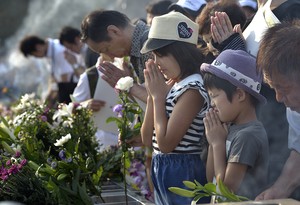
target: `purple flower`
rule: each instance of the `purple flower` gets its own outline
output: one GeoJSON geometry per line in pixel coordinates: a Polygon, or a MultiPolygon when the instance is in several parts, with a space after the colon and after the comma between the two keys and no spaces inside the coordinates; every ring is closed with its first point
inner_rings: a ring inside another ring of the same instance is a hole
{"type": "Polygon", "coordinates": [[[74,108],[75,110],[78,106],[79,108],[80,103],[74,102],[73,101],[74,108]]]}
{"type": "Polygon", "coordinates": [[[143,179],[141,176],[136,176],[134,179],[134,183],[138,185],[140,185],[142,183],[143,179]]]}
{"type": "Polygon", "coordinates": [[[0,170],[0,174],[3,175],[7,175],[8,173],[6,168],[2,167],[0,170]]]}
{"type": "Polygon", "coordinates": [[[54,161],[51,163],[51,166],[54,170],[57,166],[57,163],[58,162],[54,161]]]}
{"type": "Polygon", "coordinates": [[[52,163],[52,159],[51,158],[47,158],[47,163],[50,164],[52,163]]]}
{"type": "Polygon", "coordinates": [[[20,165],[24,166],[27,162],[26,158],[25,160],[24,158],[22,161],[21,159],[20,165]]]}
{"type": "Polygon", "coordinates": [[[113,112],[117,113],[118,115],[118,117],[122,117],[122,113],[123,109],[124,109],[122,104],[118,104],[113,107],[113,112]]]}
{"type": "Polygon", "coordinates": [[[8,171],[9,174],[16,174],[19,170],[18,171],[18,166],[15,164],[13,164],[8,171]]]}
{"type": "Polygon", "coordinates": [[[4,174],[0,176],[0,178],[4,181],[6,181],[8,179],[8,175],[4,175],[4,174]]]}
{"type": "Polygon", "coordinates": [[[9,166],[11,165],[11,160],[7,160],[6,165],[9,166]]]}
{"type": "Polygon", "coordinates": [[[39,118],[44,122],[48,121],[47,120],[47,116],[43,115],[39,118]]]}
{"type": "Polygon", "coordinates": [[[66,159],[66,155],[64,150],[62,150],[59,152],[59,156],[62,160],[66,159]]]}
{"type": "Polygon", "coordinates": [[[66,161],[67,163],[71,163],[72,161],[72,157],[69,157],[66,161]]]}
{"type": "Polygon", "coordinates": [[[19,158],[21,156],[21,152],[20,151],[16,151],[15,156],[17,158],[19,158]]]}

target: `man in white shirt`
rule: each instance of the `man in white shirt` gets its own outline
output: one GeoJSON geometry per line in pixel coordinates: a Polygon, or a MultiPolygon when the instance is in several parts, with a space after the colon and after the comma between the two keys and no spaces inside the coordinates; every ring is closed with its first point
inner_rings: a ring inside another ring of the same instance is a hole
{"type": "MultiPolygon", "coordinates": [[[[58,83],[66,83],[70,82],[74,73],[74,70],[70,63],[64,58],[64,53],[66,48],[62,45],[60,43],[58,39],[50,39],[52,38],[42,39],[41,37],[32,35],[33,36],[27,36],[22,39],[20,43],[20,50],[25,57],[32,56],[39,58],[48,58],[50,63],[51,69],[51,76],[52,78],[50,88],[46,99],[50,105],[48,106],[53,106],[58,95],[58,83]]],[[[68,96],[71,93],[66,93],[62,95],[68,96]]]]}

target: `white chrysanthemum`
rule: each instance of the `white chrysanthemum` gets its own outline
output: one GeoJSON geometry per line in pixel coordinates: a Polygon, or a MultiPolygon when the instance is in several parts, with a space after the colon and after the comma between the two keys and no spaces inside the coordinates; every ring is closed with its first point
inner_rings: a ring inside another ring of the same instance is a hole
{"type": "Polygon", "coordinates": [[[63,146],[63,144],[64,144],[70,140],[71,138],[71,134],[67,134],[67,135],[62,137],[61,139],[55,141],[57,142],[53,144],[56,146],[63,146]]]}

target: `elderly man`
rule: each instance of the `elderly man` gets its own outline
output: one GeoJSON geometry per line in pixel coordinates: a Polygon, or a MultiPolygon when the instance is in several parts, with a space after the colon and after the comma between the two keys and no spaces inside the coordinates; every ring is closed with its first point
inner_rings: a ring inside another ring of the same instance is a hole
{"type": "Polygon", "coordinates": [[[294,192],[296,188],[300,186],[300,92],[299,94],[300,86],[300,37],[300,20],[295,20],[292,22],[283,22],[268,29],[264,35],[261,41],[257,58],[257,62],[258,70],[262,72],[265,80],[276,93],[276,100],[284,104],[287,108],[287,119],[289,124],[288,145],[290,150],[290,154],[279,177],[273,185],[262,193],[255,199],[259,200],[266,199],[285,198],[289,197],[294,192]]]}

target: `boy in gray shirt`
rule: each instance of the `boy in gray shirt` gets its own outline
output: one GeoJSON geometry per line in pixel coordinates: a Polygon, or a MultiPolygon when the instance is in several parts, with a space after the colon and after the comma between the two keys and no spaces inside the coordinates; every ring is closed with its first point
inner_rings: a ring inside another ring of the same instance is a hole
{"type": "Polygon", "coordinates": [[[267,99],[259,93],[262,81],[262,76],[259,76],[256,71],[256,59],[244,51],[238,50],[224,50],[216,59],[212,64],[202,64],[201,70],[204,74],[204,85],[208,91],[211,101],[212,108],[209,110],[204,119],[206,134],[209,146],[206,171],[208,181],[213,181],[214,177],[220,177],[227,187],[235,193],[249,198],[253,200],[267,185],[267,176],[268,170],[269,152],[267,135],[262,123],[257,120],[256,113],[256,108],[259,103],[265,103],[267,99]]]}

